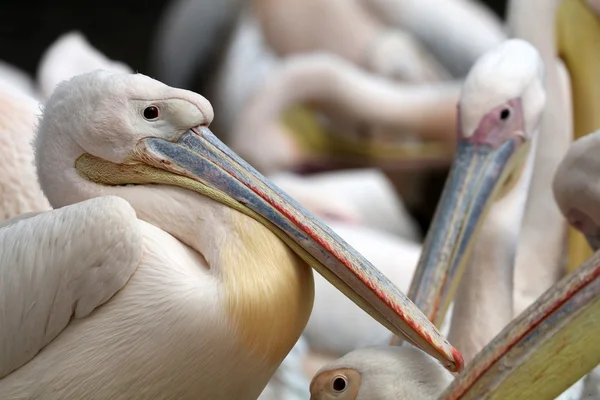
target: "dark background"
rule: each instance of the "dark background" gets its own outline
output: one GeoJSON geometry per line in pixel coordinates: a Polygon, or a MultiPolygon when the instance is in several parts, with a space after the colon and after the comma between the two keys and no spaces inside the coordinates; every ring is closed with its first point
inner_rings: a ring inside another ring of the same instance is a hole
{"type": "MultiPolygon", "coordinates": [[[[0,7],[0,59],[21,68],[34,75],[41,55],[45,50],[59,35],[72,30],[79,30],[85,35],[92,45],[112,59],[125,62],[139,72],[148,73],[148,55],[158,19],[168,2],[167,0],[146,0],[142,1],[122,0],[106,0],[98,2],[82,0],[58,0],[26,1],[2,0],[0,7]]],[[[484,0],[499,16],[504,17],[506,0],[484,0]]]]}

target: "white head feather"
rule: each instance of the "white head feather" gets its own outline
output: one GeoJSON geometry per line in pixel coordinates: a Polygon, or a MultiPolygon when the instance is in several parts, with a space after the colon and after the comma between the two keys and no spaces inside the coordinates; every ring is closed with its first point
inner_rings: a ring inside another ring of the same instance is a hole
{"type": "Polygon", "coordinates": [[[491,110],[515,98],[522,98],[525,133],[531,133],[537,125],[545,104],[544,75],[544,65],[540,55],[536,48],[524,40],[512,39],[504,42],[481,57],[470,71],[464,83],[460,99],[462,132],[465,137],[469,137],[473,135],[483,117],[491,110]]]}
{"type": "Polygon", "coordinates": [[[203,96],[187,90],[173,88],[141,74],[122,74],[104,71],[96,71],[77,76],[60,84],[46,104],[44,116],[40,123],[35,145],[37,153],[36,158],[41,187],[54,207],[81,201],[91,196],[76,195],[77,190],[86,190],[86,182],[75,171],[74,162],[84,152],[115,163],[123,163],[130,154],[139,140],[146,137],[176,138],[191,128],[209,124],[213,118],[213,107],[203,96]],[[144,109],[155,105],[159,110],[159,116],[150,120],[144,117],[144,109]],[[72,189],[68,194],[65,188],[72,189]]]}
{"type": "Polygon", "coordinates": [[[60,82],[67,80],[74,76],[100,69],[110,71],[125,73],[131,73],[133,72],[129,66],[123,63],[111,60],[91,45],[80,32],[70,32],[59,37],[46,51],[43,55],[38,68],[38,74],[39,89],[43,98],[48,99],[51,95],[53,91],[60,82]]]}

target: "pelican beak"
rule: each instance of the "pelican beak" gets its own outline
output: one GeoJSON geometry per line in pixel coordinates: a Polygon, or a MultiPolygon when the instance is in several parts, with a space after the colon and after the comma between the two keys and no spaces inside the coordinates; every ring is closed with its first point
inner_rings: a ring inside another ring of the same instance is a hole
{"type": "Polygon", "coordinates": [[[153,137],[142,139],[134,151],[130,162],[126,164],[114,164],[87,154],[82,155],[75,163],[80,174],[95,182],[110,185],[156,183],[175,185],[195,191],[240,211],[259,221],[276,234],[309,264],[370,315],[393,332],[439,360],[451,371],[462,370],[463,362],[462,357],[404,294],[364,258],[327,227],[218,140],[207,127],[199,127],[190,130],[174,141],[153,137]]]}
{"type": "Polygon", "coordinates": [[[474,239],[493,201],[506,193],[508,187],[516,184],[526,161],[530,142],[525,138],[523,113],[520,99],[512,99],[508,104],[495,109],[482,118],[477,128],[471,136],[465,136],[460,125],[457,152],[433,221],[429,229],[410,290],[408,295],[436,326],[441,326],[448,308],[465,268],[474,239]],[[512,111],[506,121],[501,120],[500,116],[503,110],[512,111]]]}

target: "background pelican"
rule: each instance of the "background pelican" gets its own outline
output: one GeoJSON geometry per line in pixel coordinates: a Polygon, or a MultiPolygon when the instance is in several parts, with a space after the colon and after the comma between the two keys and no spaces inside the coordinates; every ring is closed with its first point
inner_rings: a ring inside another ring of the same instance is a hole
{"type": "Polygon", "coordinates": [[[485,5],[480,2],[469,0],[453,0],[441,2],[434,0],[360,0],[384,21],[396,28],[402,28],[414,35],[441,63],[454,77],[465,77],[478,58],[507,38],[502,22],[485,5]]]}
{"type": "Polygon", "coordinates": [[[78,31],[73,31],[62,35],[54,41],[50,47],[46,50],[42,56],[38,66],[37,78],[40,95],[46,101],[51,95],[56,86],[62,81],[67,80],[74,76],[100,69],[111,71],[126,73],[134,72],[129,66],[121,62],[111,60],[91,45],[82,33],[78,31]]]}
{"type": "Polygon", "coordinates": [[[35,167],[33,162],[34,158],[30,143],[33,139],[36,121],[42,109],[40,103],[26,92],[21,92],[19,88],[7,88],[0,85],[0,168],[3,172],[0,176],[0,222],[22,213],[46,210],[50,208],[47,200],[38,185],[35,167]]]}

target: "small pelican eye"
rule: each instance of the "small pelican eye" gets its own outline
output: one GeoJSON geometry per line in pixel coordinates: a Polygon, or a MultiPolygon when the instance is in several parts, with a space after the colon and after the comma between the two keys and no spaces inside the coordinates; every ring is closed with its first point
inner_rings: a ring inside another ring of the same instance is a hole
{"type": "Polygon", "coordinates": [[[500,112],[500,119],[505,121],[506,120],[510,117],[511,113],[510,114],[510,109],[506,108],[500,112]]]}
{"type": "Polygon", "coordinates": [[[347,387],[347,380],[346,378],[342,376],[337,376],[333,381],[332,387],[335,392],[343,392],[347,387]]]}
{"type": "Polygon", "coordinates": [[[144,119],[151,120],[158,118],[159,114],[159,108],[155,106],[150,106],[146,108],[145,108],[143,112],[144,119]]]}

